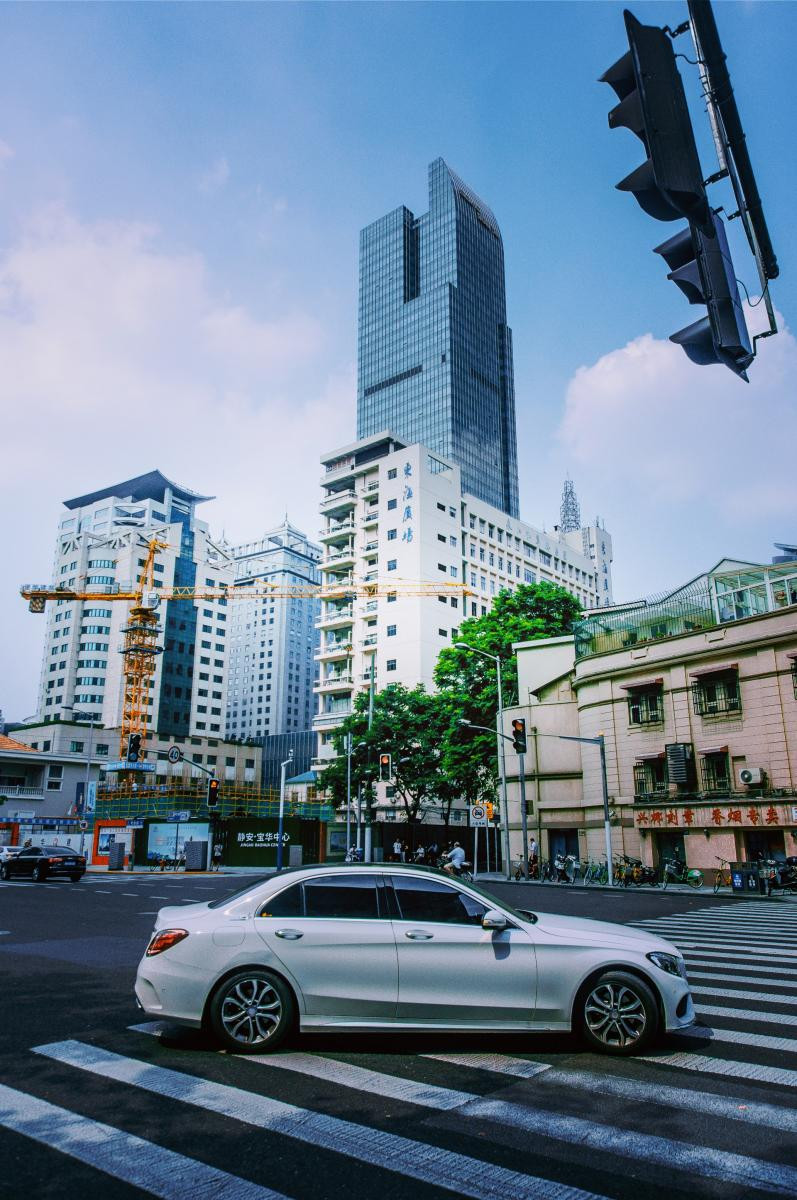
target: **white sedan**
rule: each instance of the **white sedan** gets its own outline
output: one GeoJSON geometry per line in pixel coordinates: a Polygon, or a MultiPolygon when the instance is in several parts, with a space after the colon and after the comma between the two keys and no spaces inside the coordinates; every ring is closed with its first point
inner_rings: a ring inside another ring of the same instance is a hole
{"type": "Polygon", "coordinates": [[[238,1052],[263,1052],[277,1047],[297,1024],[302,1031],[575,1031],[594,1049],[623,1056],[641,1051],[660,1033],[690,1025],[696,1020],[683,959],[675,946],[646,932],[604,922],[514,909],[469,883],[451,880],[434,870],[397,864],[369,864],[349,866],[316,866],[284,871],[223,900],[161,909],[135,981],[137,1003],[149,1015],[188,1026],[209,1028],[223,1045],[238,1052]]]}

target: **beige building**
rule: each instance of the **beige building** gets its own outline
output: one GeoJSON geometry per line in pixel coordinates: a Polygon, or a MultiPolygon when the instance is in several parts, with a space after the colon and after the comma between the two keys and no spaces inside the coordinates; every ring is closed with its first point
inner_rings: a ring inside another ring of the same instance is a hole
{"type": "MultiPolygon", "coordinates": [[[[559,739],[605,735],[613,852],[636,855],[653,864],[678,849],[691,866],[714,870],[718,859],[740,860],[797,854],[797,560],[768,566],[725,559],[706,574],[666,596],[587,615],[571,636],[517,645],[520,707],[506,714],[527,719],[526,784],[530,831],[537,832],[543,856],[560,849],[599,859],[605,850],[599,747],[559,739]]],[[[507,759],[513,856],[521,851],[517,757],[509,750],[507,759]]]]}

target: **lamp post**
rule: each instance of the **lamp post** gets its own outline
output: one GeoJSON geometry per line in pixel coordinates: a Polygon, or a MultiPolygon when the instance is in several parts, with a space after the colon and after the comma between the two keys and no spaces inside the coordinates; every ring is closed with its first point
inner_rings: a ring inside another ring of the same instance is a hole
{"type": "Polygon", "coordinates": [[[495,730],[501,789],[502,846],[507,880],[511,879],[511,865],[509,851],[509,830],[505,751],[501,726],[503,710],[502,677],[500,656],[494,655],[463,642],[455,642],[455,647],[477,654],[494,662],[496,668],[498,699],[495,730]]]}
{"type": "MultiPolygon", "coordinates": [[[[84,783],[83,812],[86,812],[88,803],[93,746],[93,732],[96,721],[95,714],[75,712],[72,705],[63,705],[64,708],[72,709],[74,719],[78,721],[82,718],[89,721],[89,735],[88,750],[86,761],[84,783]]],[[[84,829],[80,830],[80,855],[84,854],[84,829]]]]}
{"type": "Polygon", "coordinates": [[[293,759],[293,749],[290,749],[288,758],[281,763],[280,788],[279,813],[278,824],[278,838],[276,862],[276,868],[278,872],[282,869],[283,853],[284,800],[285,796],[286,769],[293,759]]]}
{"type": "Polygon", "coordinates": [[[539,734],[539,736],[550,737],[587,744],[599,746],[600,758],[605,842],[607,863],[608,881],[609,886],[613,887],[611,831],[605,746],[605,736],[601,733],[593,738],[578,737],[569,735],[539,734]]]}

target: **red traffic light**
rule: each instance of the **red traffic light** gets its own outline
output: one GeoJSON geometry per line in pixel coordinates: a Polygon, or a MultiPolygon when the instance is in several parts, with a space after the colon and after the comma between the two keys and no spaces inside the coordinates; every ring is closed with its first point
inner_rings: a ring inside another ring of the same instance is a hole
{"type": "Polygon", "coordinates": [[[526,723],[524,719],[513,719],[511,723],[512,729],[512,734],[513,746],[517,754],[525,754],[527,749],[526,730],[526,723]]]}
{"type": "Polygon", "coordinates": [[[214,779],[208,780],[207,795],[207,805],[208,809],[217,808],[219,801],[219,793],[220,785],[218,780],[214,779]]]}

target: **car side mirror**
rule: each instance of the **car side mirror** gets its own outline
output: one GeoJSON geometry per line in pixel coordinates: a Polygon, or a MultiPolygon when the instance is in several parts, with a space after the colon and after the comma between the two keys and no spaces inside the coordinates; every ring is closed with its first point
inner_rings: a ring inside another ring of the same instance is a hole
{"type": "Polygon", "coordinates": [[[482,928],[490,930],[502,930],[507,928],[507,920],[503,913],[496,910],[488,910],[484,915],[482,921],[482,928]]]}

